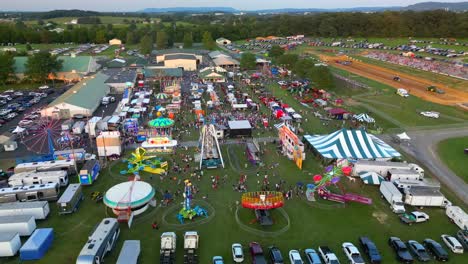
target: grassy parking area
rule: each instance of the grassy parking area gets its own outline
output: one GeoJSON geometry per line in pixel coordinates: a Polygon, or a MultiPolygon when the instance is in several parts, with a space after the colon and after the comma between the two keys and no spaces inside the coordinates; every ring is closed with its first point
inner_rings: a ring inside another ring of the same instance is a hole
{"type": "MultiPolygon", "coordinates": [[[[265,173],[269,175],[270,187],[281,179],[286,181],[285,188],[294,188],[297,182],[311,183],[313,174],[322,173],[323,168],[315,157],[308,151],[303,171],[298,170],[294,163],[281,156],[272,144],[265,146],[261,145],[265,152],[261,158],[267,166],[278,163],[273,171],[265,167],[256,168],[249,164],[246,169],[244,164],[248,163],[242,145],[234,145],[222,148],[226,165],[225,169],[206,170],[201,181],[193,180],[194,184],[200,189],[193,202],[208,208],[213,217],[208,219],[208,223],[198,224],[198,220],[185,226],[176,224],[175,214],[181,207],[182,198],[178,196],[170,207],[151,208],[142,215],[135,218],[132,228],[121,224],[121,234],[117,246],[105,260],[109,263],[115,263],[124,239],[140,239],[142,244],[141,263],[155,263],[159,257],[160,238],[161,232],[174,231],[178,234],[177,251],[177,264],[183,259],[183,232],[194,230],[198,231],[200,236],[200,263],[209,263],[213,255],[222,255],[228,264],[231,258],[230,247],[232,243],[239,242],[246,246],[251,241],[258,241],[265,247],[275,245],[281,249],[285,258],[290,249],[316,248],[321,245],[327,245],[336,252],[340,260],[344,262],[345,258],[340,244],[348,240],[356,244],[359,236],[365,235],[374,240],[381,252],[385,263],[393,263],[395,255],[386,242],[389,236],[397,236],[404,240],[415,239],[419,241],[429,237],[440,241],[440,234],[445,233],[454,234],[457,229],[456,225],[450,223],[442,209],[423,209],[431,218],[430,222],[409,226],[400,223],[396,215],[389,210],[387,202],[380,198],[378,187],[364,185],[358,180],[354,184],[343,178],[341,182],[347,192],[357,193],[372,198],[374,203],[370,206],[352,203],[345,206],[319,199],[314,202],[309,202],[302,196],[293,195],[292,199],[287,201],[284,210],[290,223],[278,210],[272,212],[276,225],[264,228],[250,222],[255,217],[253,211],[237,207],[241,194],[232,190],[231,185],[237,183],[240,173],[248,174],[247,183],[249,191],[260,190],[258,183],[265,173]],[[227,182],[216,190],[211,189],[210,176],[227,175],[227,182]],[[161,224],[160,230],[153,230],[150,226],[155,221],[161,224]],[[260,179],[255,176],[256,170],[260,171],[260,179]],[[271,236],[263,236],[264,232],[272,232],[271,236]],[[280,233],[284,227],[288,231],[280,233]],[[209,197],[203,201],[202,196],[209,197]]],[[[38,222],[39,227],[54,227],[55,239],[53,245],[44,258],[36,263],[61,263],[74,262],[78,254],[95,225],[104,217],[112,217],[110,210],[106,210],[103,204],[92,201],[89,197],[93,191],[105,192],[110,187],[120,182],[126,181],[127,177],[120,175],[119,171],[127,166],[118,160],[103,171],[97,182],[84,188],[85,198],[78,211],[72,215],[58,216],[56,208],[51,202],[52,212],[48,219],[38,222]]],[[[175,181],[168,178],[161,181],[158,176],[151,177],[146,173],[142,173],[143,179],[155,187],[158,200],[162,199],[162,194],[166,189],[172,192],[183,189],[178,180],[189,177],[189,175],[169,173],[170,178],[176,177],[175,181]]],[[[452,254],[450,263],[465,263],[466,258],[452,254]]],[[[189,148],[188,152],[178,150],[178,154],[184,153],[193,154],[193,150],[189,148]]],[[[18,263],[15,258],[2,263],[18,263]]],[[[338,192],[337,188],[331,187],[332,192],[338,192]]],[[[183,164],[177,157],[177,164],[183,164]]],[[[250,263],[250,256],[245,263],[250,263]]],[[[170,166],[174,165],[170,160],[170,166]]]]}
{"type": "Polygon", "coordinates": [[[456,174],[466,182],[468,183],[468,173],[466,165],[468,161],[468,155],[464,153],[464,149],[468,148],[468,137],[463,137],[459,138],[453,138],[445,140],[440,142],[437,147],[438,155],[443,162],[456,174]]]}

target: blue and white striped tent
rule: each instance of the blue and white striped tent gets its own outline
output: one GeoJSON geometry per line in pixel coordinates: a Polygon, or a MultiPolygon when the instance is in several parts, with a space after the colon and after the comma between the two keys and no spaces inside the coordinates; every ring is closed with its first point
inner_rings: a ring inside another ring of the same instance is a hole
{"type": "Polygon", "coordinates": [[[375,172],[362,172],[360,173],[359,174],[360,178],[362,179],[365,184],[376,185],[380,185],[384,180],[384,178],[379,174],[375,172]]]}
{"type": "Polygon", "coordinates": [[[364,130],[352,130],[342,129],[327,135],[305,135],[304,138],[311,146],[325,158],[334,159],[338,159],[342,158],[349,159],[373,159],[399,157],[401,154],[387,144],[373,135],[369,134],[364,130]]]}

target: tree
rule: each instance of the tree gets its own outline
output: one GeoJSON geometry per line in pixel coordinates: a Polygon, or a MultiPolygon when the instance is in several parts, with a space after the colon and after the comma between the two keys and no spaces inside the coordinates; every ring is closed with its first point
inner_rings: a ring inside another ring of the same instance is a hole
{"type": "Polygon", "coordinates": [[[278,57],[277,62],[278,64],[286,67],[290,69],[292,69],[298,60],[298,55],[296,54],[285,54],[278,57]]]}
{"type": "Polygon", "coordinates": [[[128,31],[126,35],[126,41],[125,43],[129,45],[135,44],[136,40],[135,42],[135,36],[133,32],[134,31],[128,31]]]}
{"type": "Polygon", "coordinates": [[[153,49],[153,40],[150,35],[146,35],[141,39],[140,43],[140,47],[142,54],[150,54],[153,49]]]}
{"type": "Polygon", "coordinates": [[[184,33],[183,44],[184,48],[192,48],[193,44],[193,39],[192,32],[186,32],[184,33]]]}
{"type": "Polygon", "coordinates": [[[96,43],[98,43],[102,44],[107,42],[106,33],[106,31],[101,29],[102,30],[97,31],[96,34],[96,40],[95,38],[96,43]]]}
{"type": "Polygon", "coordinates": [[[202,42],[205,49],[211,50],[215,49],[216,45],[214,40],[213,39],[211,32],[207,31],[206,31],[203,33],[202,42]]]}
{"type": "Polygon", "coordinates": [[[168,46],[168,37],[166,32],[164,31],[158,31],[157,34],[156,44],[158,49],[166,49],[168,46]]]}
{"type": "Polygon", "coordinates": [[[57,56],[52,56],[49,52],[43,51],[33,55],[28,58],[26,65],[26,74],[31,80],[39,82],[45,82],[48,78],[49,74],[54,74],[62,69],[63,60],[58,60],[57,56]]]}
{"type": "Polygon", "coordinates": [[[300,77],[303,78],[307,77],[307,75],[309,71],[315,64],[313,60],[309,59],[301,59],[296,62],[293,69],[293,72],[300,77]]]}
{"type": "Polygon", "coordinates": [[[28,51],[32,50],[32,48],[31,44],[27,43],[26,46],[26,50],[28,51]]]}
{"type": "Polygon", "coordinates": [[[6,53],[2,53],[4,54],[0,54],[0,82],[1,84],[5,84],[12,76],[14,72],[14,58],[12,54],[6,53]]]}
{"type": "Polygon", "coordinates": [[[273,45],[275,46],[272,46],[269,52],[269,56],[275,58],[276,58],[284,54],[285,52],[285,50],[279,46],[277,45],[273,45]]]}
{"type": "Polygon", "coordinates": [[[311,68],[310,68],[307,74],[307,77],[314,83],[319,87],[325,89],[333,89],[335,86],[335,84],[333,76],[329,68],[325,66],[316,66],[311,68]]]}
{"type": "Polygon", "coordinates": [[[251,70],[256,68],[256,58],[254,54],[247,52],[246,52],[242,54],[240,61],[240,66],[242,69],[246,69],[251,70]]]}

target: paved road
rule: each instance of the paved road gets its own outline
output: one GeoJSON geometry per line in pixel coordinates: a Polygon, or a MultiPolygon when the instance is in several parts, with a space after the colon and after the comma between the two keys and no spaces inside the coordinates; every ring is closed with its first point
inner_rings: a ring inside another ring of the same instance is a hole
{"type": "MultiPolygon", "coordinates": [[[[411,139],[409,144],[401,144],[400,147],[407,153],[412,156],[427,167],[430,171],[458,197],[466,204],[468,204],[468,184],[466,183],[445,165],[438,156],[437,151],[437,144],[441,141],[450,138],[468,136],[468,127],[464,128],[455,128],[435,130],[425,131],[419,131],[407,132],[411,139]]],[[[383,136],[387,142],[391,142],[388,136],[383,136]]],[[[453,151],[463,151],[462,149],[453,151]]]]}

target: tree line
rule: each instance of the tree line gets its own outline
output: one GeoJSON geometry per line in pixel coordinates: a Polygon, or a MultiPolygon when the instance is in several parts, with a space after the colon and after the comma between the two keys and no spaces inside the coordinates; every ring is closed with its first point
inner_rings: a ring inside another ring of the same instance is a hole
{"type": "MultiPolygon", "coordinates": [[[[43,51],[32,55],[28,57],[25,67],[25,73],[26,80],[34,82],[43,83],[48,79],[50,74],[54,74],[58,72],[62,69],[63,65],[63,61],[58,59],[58,57],[50,54],[49,52],[43,51]]],[[[9,83],[13,83],[17,81],[15,74],[15,64],[14,55],[11,53],[2,53],[0,56],[0,84],[4,85],[9,83]]]]}
{"type": "MultiPolygon", "coordinates": [[[[27,25],[21,21],[14,23],[4,23],[0,25],[0,43],[66,43],[70,42],[79,43],[104,43],[113,38],[118,38],[129,44],[139,43],[144,36],[150,36],[155,42],[159,31],[166,35],[169,47],[175,42],[181,43],[186,41],[187,34],[192,35],[192,42],[202,42],[204,33],[209,31],[213,38],[223,37],[233,40],[239,40],[271,35],[283,36],[299,34],[304,34],[308,36],[325,37],[451,37],[468,38],[468,12],[458,13],[439,10],[434,11],[418,12],[409,11],[403,12],[354,13],[341,12],[337,13],[322,13],[306,15],[293,15],[289,14],[262,16],[252,15],[239,16],[227,15],[220,17],[207,14],[195,17],[178,14],[160,16],[162,23],[149,24],[137,26],[134,22],[127,25],[119,26],[96,24],[86,26],[66,25],[63,33],[52,32],[42,26],[34,25],[27,25]]],[[[92,19],[80,18],[89,21],[100,22],[92,18],[92,19]]]]}

